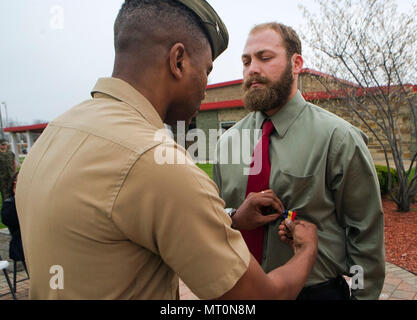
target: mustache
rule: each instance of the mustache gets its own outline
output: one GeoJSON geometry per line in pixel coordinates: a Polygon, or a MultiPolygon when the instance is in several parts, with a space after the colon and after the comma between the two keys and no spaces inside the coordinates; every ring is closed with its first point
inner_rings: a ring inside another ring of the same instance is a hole
{"type": "Polygon", "coordinates": [[[253,82],[255,82],[263,84],[267,84],[271,81],[265,77],[259,76],[254,76],[245,80],[243,84],[243,88],[245,91],[249,90],[249,89],[253,82]]]}

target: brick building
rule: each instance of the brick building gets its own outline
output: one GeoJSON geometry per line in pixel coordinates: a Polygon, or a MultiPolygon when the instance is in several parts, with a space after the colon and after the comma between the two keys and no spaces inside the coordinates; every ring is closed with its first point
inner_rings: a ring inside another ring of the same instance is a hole
{"type": "MultiPolygon", "coordinates": [[[[336,81],[330,76],[314,70],[304,68],[299,78],[298,86],[306,100],[327,110],[339,116],[362,130],[368,135],[369,141],[368,147],[375,161],[384,160],[384,155],[383,148],[376,140],[371,132],[355,114],[345,106],[346,104],[344,95],[340,89],[339,84],[341,80],[336,81]]],[[[196,127],[203,130],[208,138],[210,129],[228,129],[249,113],[243,108],[242,94],[243,96],[242,86],[243,80],[237,80],[210,85],[207,88],[207,94],[195,123],[196,127]]],[[[411,115],[408,106],[400,106],[397,115],[397,122],[401,133],[404,158],[406,160],[411,158],[411,154],[417,147],[416,135],[410,128],[411,115]]],[[[213,160],[213,147],[207,142],[207,147],[208,161],[213,160]]],[[[372,104],[369,98],[363,102],[371,109],[375,109],[372,104]]],[[[352,88],[357,88],[353,83],[341,81],[352,88]]],[[[411,92],[417,92],[417,86],[410,86],[411,92]]],[[[372,129],[379,131],[380,129],[376,124],[372,124],[372,129]]],[[[360,97],[360,90],[357,89],[360,97]]]]}

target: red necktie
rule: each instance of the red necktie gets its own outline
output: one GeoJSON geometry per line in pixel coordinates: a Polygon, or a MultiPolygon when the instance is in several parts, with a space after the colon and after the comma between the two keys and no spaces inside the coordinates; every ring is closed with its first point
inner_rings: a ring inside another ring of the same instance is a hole
{"type": "MultiPolygon", "coordinates": [[[[263,125],[262,130],[262,138],[255,147],[254,151],[252,164],[251,164],[246,193],[246,197],[253,192],[257,193],[269,189],[269,183],[271,168],[269,157],[269,150],[270,136],[274,130],[273,124],[270,120],[266,120],[263,125]]],[[[264,234],[264,226],[250,231],[244,230],[241,231],[243,237],[249,249],[252,254],[261,265],[262,261],[263,248],[264,234]]]]}

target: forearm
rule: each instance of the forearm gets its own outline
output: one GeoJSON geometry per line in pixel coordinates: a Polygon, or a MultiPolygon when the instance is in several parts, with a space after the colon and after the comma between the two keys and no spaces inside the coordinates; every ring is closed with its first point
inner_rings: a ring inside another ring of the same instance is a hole
{"type": "Polygon", "coordinates": [[[218,299],[223,300],[286,300],[295,299],[303,287],[306,280],[314,264],[316,256],[316,250],[311,248],[306,248],[301,250],[284,266],[276,269],[267,274],[263,271],[261,267],[252,255],[247,272],[240,278],[233,288],[218,299]]]}
{"type": "Polygon", "coordinates": [[[352,297],[356,299],[377,300],[382,290],[385,277],[385,253],[382,212],[381,218],[375,222],[371,227],[354,238],[348,237],[346,246],[348,271],[352,272],[352,297]],[[357,241],[359,237],[362,241],[357,241]]]}
{"type": "MultiPolygon", "coordinates": [[[[352,297],[359,299],[378,299],[383,286],[385,274],[384,222],[383,213],[379,191],[376,178],[372,179],[369,178],[365,181],[361,181],[358,190],[364,198],[346,201],[342,208],[347,226],[346,245],[347,271],[353,273],[352,290],[352,297]]],[[[352,188],[345,190],[352,194],[352,188]]]]}
{"type": "Polygon", "coordinates": [[[283,266],[276,269],[268,273],[268,277],[272,280],[279,289],[281,298],[279,298],[288,300],[296,298],[304,286],[315,263],[317,254],[317,248],[313,246],[308,246],[297,250],[295,256],[283,266]]]}

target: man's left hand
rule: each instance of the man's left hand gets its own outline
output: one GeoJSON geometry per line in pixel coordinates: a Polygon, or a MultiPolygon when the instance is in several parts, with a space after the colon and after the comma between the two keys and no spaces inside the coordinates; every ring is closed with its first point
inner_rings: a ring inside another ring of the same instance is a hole
{"type": "Polygon", "coordinates": [[[232,227],[239,230],[252,230],[269,223],[279,218],[284,213],[284,206],[281,201],[276,195],[272,189],[257,193],[250,193],[232,218],[232,227]],[[272,207],[277,212],[266,216],[262,214],[262,210],[267,207],[272,207]]]}

